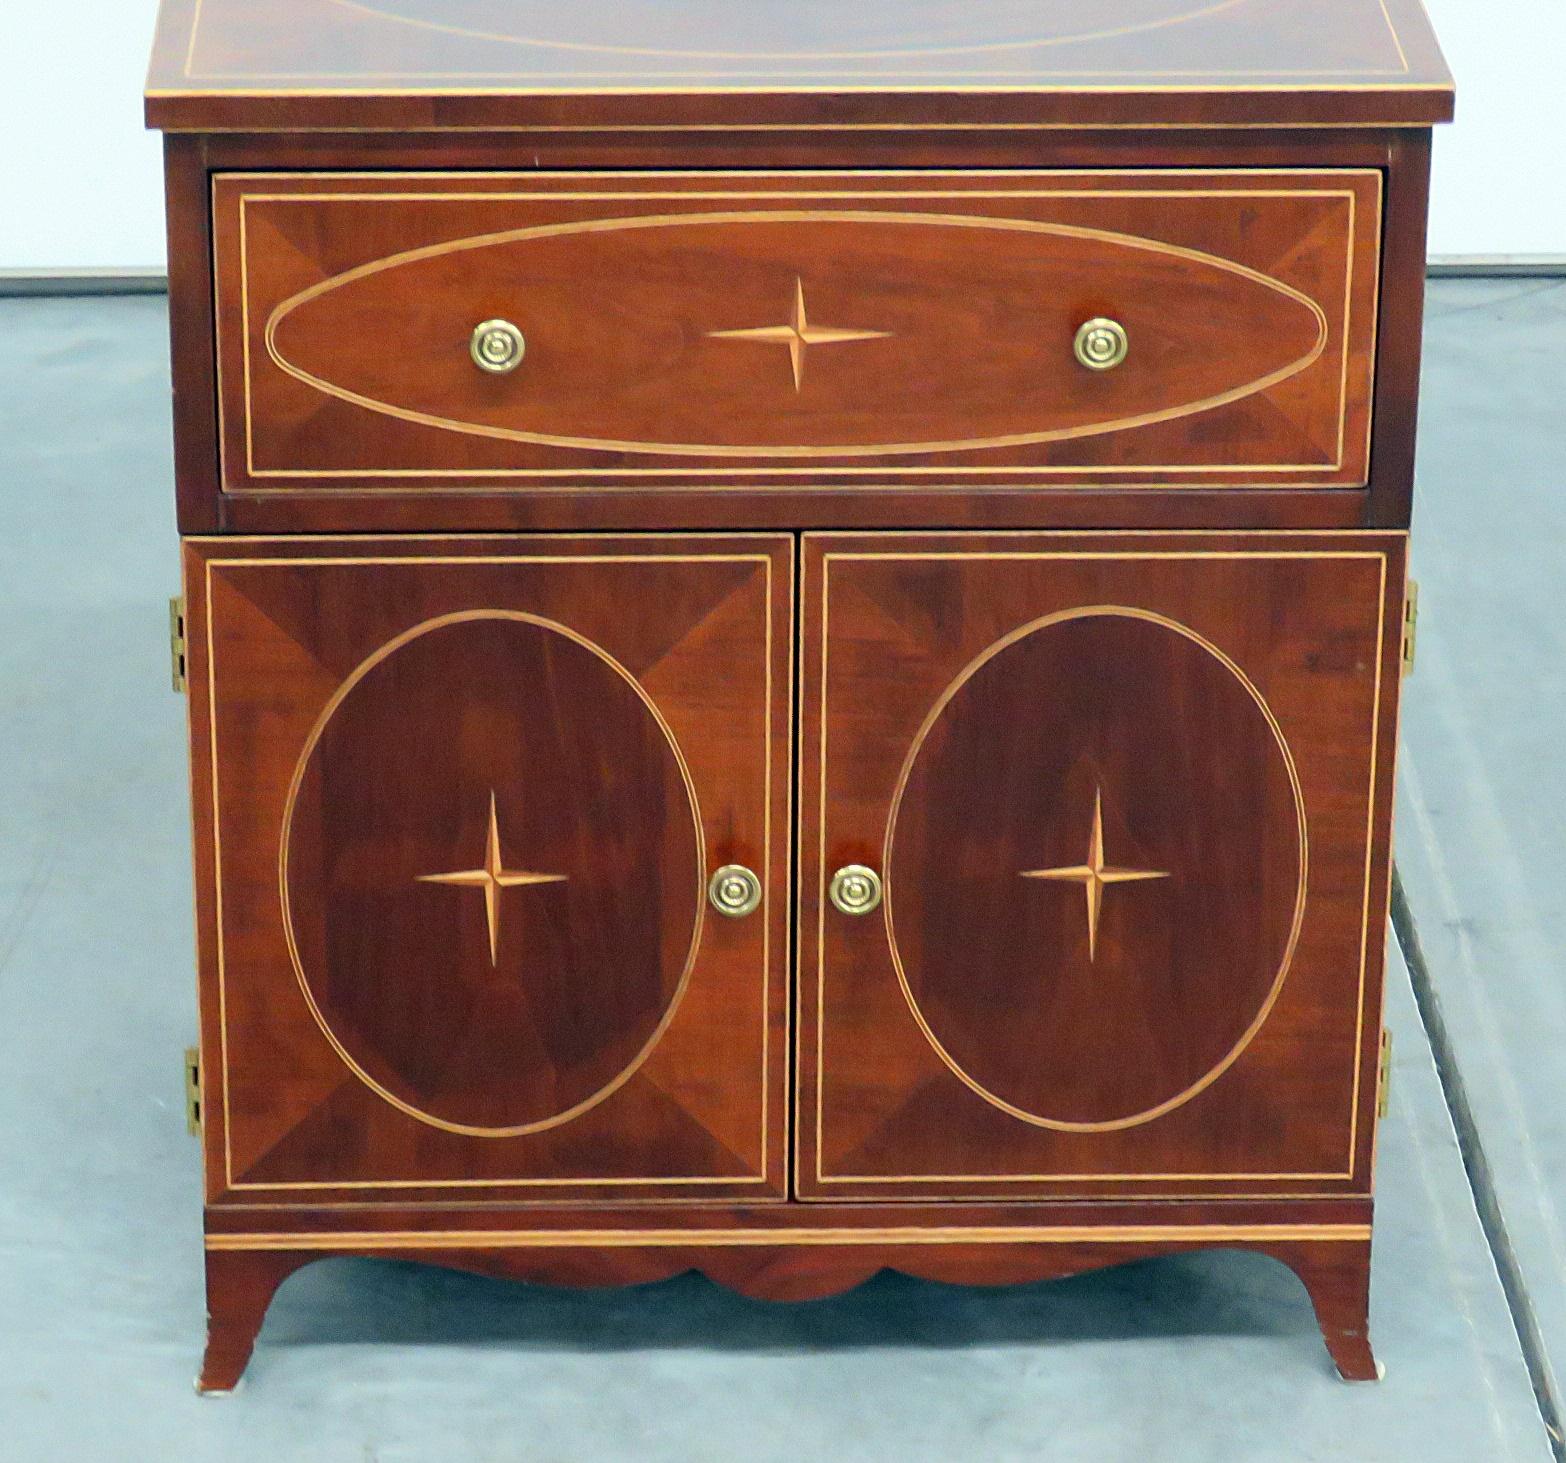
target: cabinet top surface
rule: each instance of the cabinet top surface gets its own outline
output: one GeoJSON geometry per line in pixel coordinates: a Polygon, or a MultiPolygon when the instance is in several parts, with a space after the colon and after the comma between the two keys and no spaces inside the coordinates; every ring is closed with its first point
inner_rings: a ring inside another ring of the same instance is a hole
{"type": "Polygon", "coordinates": [[[147,91],[151,125],[188,130],[308,126],[381,128],[684,123],[715,126],[904,123],[910,126],[995,121],[1019,125],[1425,125],[1451,116],[1452,82],[1419,0],[871,0],[855,6],[832,0],[410,0],[164,0],[147,91]]]}

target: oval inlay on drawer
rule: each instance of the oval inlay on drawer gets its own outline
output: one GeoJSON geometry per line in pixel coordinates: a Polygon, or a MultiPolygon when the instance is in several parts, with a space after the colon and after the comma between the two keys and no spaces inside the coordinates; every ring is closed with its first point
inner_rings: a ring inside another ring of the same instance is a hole
{"type": "Polygon", "coordinates": [[[861,212],[787,212],[598,221],[533,229],[407,252],[334,278],[279,305],[267,326],[267,350],[278,366],[314,388],[371,410],[445,429],[548,445],[669,453],[766,455],[876,454],[1014,445],[1120,430],[1203,411],[1285,380],[1318,360],[1329,338],[1326,312],[1303,292],[1209,254],[1113,233],[1026,221],[861,212]],[[1131,359],[1112,381],[1085,374],[1072,349],[1079,322],[1069,303],[1089,280],[1105,293],[1133,343],[1131,359]],[[476,376],[463,342],[491,306],[503,306],[527,335],[529,361],[502,387],[476,376]]]}
{"type": "Polygon", "coordinates": [[[226,478],[231,491],[268,480],[599,476],[762,473],[797,475],[1012,470],[1059,476],[1257,477],[1338,484],[1363,480],[1368,441],[1380,178],[1359,174],[1088,174],[838,177],[782,175],[619,179],[462,177],[342,179],[219,179],[217,245],[226,478]]]}

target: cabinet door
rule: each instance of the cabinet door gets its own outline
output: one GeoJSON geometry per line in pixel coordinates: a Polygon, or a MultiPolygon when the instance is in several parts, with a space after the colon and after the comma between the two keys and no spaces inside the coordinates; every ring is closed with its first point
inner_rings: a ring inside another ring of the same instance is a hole
{"type": "Polygon", "coordinates": [[[257,1203],[771,1195],[783,1192],[792,548],[787,538],[206,540],[186,550],[210,1198],[257,1203]],[[729,863],[755,871],[760,908],[724,918],[707,898],[710,876],[729,863]]]}
{"type": "Polygon", "coordinates": [[[1368,1190],[1371,1169],[1404,547],[1396,535],[1110,535],[808,538],[804,574],[798,1190],[803,1197],[1348,1193],[1368,1190]],[[833,874],[855,864],[869,871],[837,890],[847,912],[832,902],[833,874]]]}

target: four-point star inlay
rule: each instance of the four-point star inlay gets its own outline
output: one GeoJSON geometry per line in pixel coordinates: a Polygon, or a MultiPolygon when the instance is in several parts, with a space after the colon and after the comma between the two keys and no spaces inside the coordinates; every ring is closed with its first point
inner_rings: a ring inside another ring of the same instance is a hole
{"type": "Polygon", "coordinates": [[[1021,877],[1041,880],[1082,883],[1086,899],[1090,961],[1096,958],[1096,943],[1105,885],[1170,878],[1169,872],[1109,866],[1105,861],[1102,807],[1102,790],[1095,792],[1095,805],[1087,861],[1083,864],[1046,869],[1021,871],[1021,877]]]}
{"type": "Polygon", "coordinates": [[[780,325],[707,332],[710,338],[758,341],[785,345],[789,350],[796,392],[802,389],[806,352],[809,346],[887,338],[891,332],[819,326],[810,324],[807,317],[802,279],[796,278],[795,300],[790,322],[780,325]]]}
{"type": "Polygon", "coordinates": [[[484,895],[492,966],[498,964],[498,946],[500,926],[500,891],[506,888],[565,882],[567,875],[508,870],[503,867],[495,795],[492,790],[490,801],[487,840],[483,866],[479,868],[418,876],[418,882],[480,888],[484,895]]]}

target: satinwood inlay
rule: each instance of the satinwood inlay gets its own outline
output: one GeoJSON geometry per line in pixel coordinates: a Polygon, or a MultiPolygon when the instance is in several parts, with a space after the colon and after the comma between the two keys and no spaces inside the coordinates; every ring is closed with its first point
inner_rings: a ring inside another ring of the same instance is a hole
{"type": "Polygon", "coordinates": [[[889,337],[890,332],[884,331],[812,325],[808,320],[802,279],[796,278],[795,296],[789,322],[779,325],[708,332],[710,338],[759,341],[784,345],[788,348],[796,392],[802,391],[807,348],[814,345],[837,344],[889,337]]]}
{"type": "Polygon", "coordinates": [[[419,882],[478,888],[483,890],[492,966],[497,964],[501,914],[500,894],[503,889],[564,882],[568,876],[562,874],[507,870],[503,865],[495,794],[491,791],[488,828],[484,864],[478,868],[419,876],[419,882]]]}
{"type": "Polygon", "coordinates": [[[1095,792],[1094,810],[1087,862],[1077,865],[1021,871],[1021,877],[1029,879],[1081,883],[1085,893],[1090,961],[1096,959],[1098,930],[1105,886],[1113,884],[1164,879],[1170,877],[1169,872],[1111,866],[1106,864],[1103,826],[1102,791],[1100,787],[1095,792]]]}

